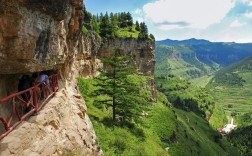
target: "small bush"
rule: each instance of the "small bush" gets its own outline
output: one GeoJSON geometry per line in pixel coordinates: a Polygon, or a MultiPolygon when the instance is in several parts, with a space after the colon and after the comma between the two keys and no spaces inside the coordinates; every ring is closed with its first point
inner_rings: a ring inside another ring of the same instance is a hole
{"type": "Polygon", "coordinates": [[[230,104],[229,103],[228,108],[233,108],[233,106],[234,105],[230,104]]]}
{"type": "Polygon", "coordinates": [[[122,154],[123,152],[127,147],[125,140],[121,138],[118,138],[114,141],[113,146],[116,147],[115,153],[118,154],[122,154]]]}

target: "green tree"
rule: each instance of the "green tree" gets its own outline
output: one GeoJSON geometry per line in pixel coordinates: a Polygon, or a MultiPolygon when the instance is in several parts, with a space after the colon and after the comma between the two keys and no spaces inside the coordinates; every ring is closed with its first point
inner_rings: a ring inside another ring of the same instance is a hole
{"type": "Polygon", "coordinates": [[[133,25],[133,20],[132,16],[129,12],[127,13],[125,19],[126,17],[125,21],[126,19],[127,26],[132,27],[133,25]]]}
{"type": "Polygon", "coordinates": [[[141,85],[142,81],[137,77],[139,76],[134,75],[135,69],[130,65],[129,65],[131,61],[131,57],[127,56],[121,56],[119,50],[115,50],[111,57],[103,60],[103,64],[106,71],[101,71],[100,76],[96,78],[96,85],[94,85],[98,88],[94,91],[93,95],[103,97],[101,98],[96,98],[95,103],[100,104],[104,104],[108,107],[112,107],[112,119],[115,121],[117,117],[120,117],[123,121],[128,119],[129,120],[135,117],[139,117],[140,114],[143,109],[143,107],[147,105],[150,94],[145,91],[141,91],[141,85]]]}
{"type": "Polygon", "coordinates": [[[136,28],[134,28],[138,31],[140,31],[140,26],[138,21],[136,21],[136,28]]]}
{"type": "Polygon", "coordinates": [[[91,25],[93,30],[94,31],[99,34],[100,32],[100,27],[98,22],[95,16],[93,16],[91,21],[91,25]]]}
{"type": "Polygon", "coordinates": [[[107,12],[105,15],[100,17],[101,18],[100,21],[100,36],[103,38],[108,39],[112,39],[116,37],[116,30],[115,28],[111,22],[110,18],[107,12]]]}
{"type": "Polygon", "coordinates": [[[112,35],[113,37],[117,37],[117,31],[119,27],[118,26],[119,23],[118,18],[116,14],[111,13],[110,15],[111,27],[112,31],[112,35]]]}
{"type": "Polygon", "coordinates": [[[148,37],[148,30],[147,25],[143,22],[141,22],[140,25],[140,32],[138,38],[141,39],[147,39],[148,37]]]}
{"type": "Polygon", "coordinates": [[[155,38],[153,34],[151,34],[149,35],[150,39],[153,39],[151,40],[155,41],[155,38]]]}

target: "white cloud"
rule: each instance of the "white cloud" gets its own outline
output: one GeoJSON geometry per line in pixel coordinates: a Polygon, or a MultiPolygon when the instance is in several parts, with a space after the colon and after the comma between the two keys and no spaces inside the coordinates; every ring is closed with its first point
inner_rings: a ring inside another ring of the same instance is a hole
{"type": "Polygon", "coordinates": [[[248,18],[252,18],[252,12],[244,14],[244,16],[248,18]]]}
{"type": "Polygon", "coordinates": [[[143,11],[140,9],[138,8],[133,12],[137,15],[141,15],[143,11]]]}
{"type": "Polygon", "coordinates": [[[167,30],[177,28],[191,28],[204,29],[213,24],[219,23],[234,6],[235,2],[228,0],[189,0],[158,0],[157,2],[144,4],[143,10],[147,18],[150,20],[160,28],[167,30]]]}
{"type": "Polygon", "coordinates": [[[144,22],[144,19],[142,17],[138,17],[134,19],[139,22],[144,22]]]}
{"type": "Polygon", "coordinates": [[[247,5],[252,6],[252,1],[247,5]]]}
{"type": "Polygon", "coordinates": [[[245,25],[246,25],[246,23],[242,23],[238,20],[234,20],[230,25],[230,27],[241,27],[245,25]]]}
{"type": "Polygon", "coordinates": [[[228,28],[230,29],[223,30],[217,34],[215,34],[209,38],[211,40],[217,42],[229,42],[246,43],[250,43],[252,42],[251,33],[247,33],[245,34],[238,30],[239,31],[233,31],[233,29],[232,28],[228,28]]]}
{"type": "Polygon", "coordinates": [[[248,4],[248,3],[252,1],[250,0],[235,0],[233,1],[240,2],[248,4]]]}

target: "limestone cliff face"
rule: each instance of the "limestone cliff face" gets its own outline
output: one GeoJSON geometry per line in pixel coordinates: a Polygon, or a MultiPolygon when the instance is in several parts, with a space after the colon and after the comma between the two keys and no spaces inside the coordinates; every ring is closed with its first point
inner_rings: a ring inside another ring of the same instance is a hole
{"type": "Polygon", "coordinates": [[[82,12],[83,4],[81,0],[17,0],[0,0],[0,70],[2,74],[31,72],[54,69],[65,63],[66,59],[73,53],[72,48],[72,44],[74,44],[71,40],[77,35],[82,17],[82,12]]]}
{"type": "Polygon", "coordinates": [[[111,56],[113,50],[117,49],[121,49],[120,50],[121,55],[132,55],[134,59],[134,66],[138,68],[137,69],[138,74],[140,74],[154,77],[155,54],[154,52],[155,48],[155,44],[153,41],[149,40],[126,39],[125,39],[114,39],[116,40],[111,40],[106,42],[102,44],[100,50],[99,48],[98,57],[100,57],[105,58],[111,56]]]}
{"type": "MultiPolygon", "coordinates": [[[[86,108],[85,103],[79,94],[76,81],[76,77],[81,76],[93,77],[97,74],[96,69],[100,62],[96,58],[96,54],[101,42],[91,35],[87,36],[83,36],[80,30],[83,17],[83,0],[0,0],[0,94],[0,98],[17,91],[17,86],[20,75],[47,70],[54,70],[58,72],[60,76],[60,89],[55,98],[49,100],[45,107],[39,114],[22,123],[19,127],[2,140],[0,142],[0,155],[33,155],[60,155],[65,152],[73,151],[79,155],[103,155],[100,149],[91,123],[86,113],[86,108]]],[[[0,107],[0,113],[6,113],[6,108],[0,107]]]]}
{"type": "Polygon", "coordinates": [[[120,54],[123,55],[132,55],[134,60],[133,59],[133,64],[137,69],[138,74],[148,76],[150,76],[152,80],[151,81],[149,85],[150,87],[151,85],[152,94],[152,98],[155,99],[156,97],[156,90],[154,82],[154,77],[155,57],[155,42],[148,39],[144,40],[132,39],[120,39],[110,40],[102,44],[100,50],[99,48],[98,57],[104,58],[112,56],[111,55],[113,50],[118,49],[120,50],[120,54]]]}

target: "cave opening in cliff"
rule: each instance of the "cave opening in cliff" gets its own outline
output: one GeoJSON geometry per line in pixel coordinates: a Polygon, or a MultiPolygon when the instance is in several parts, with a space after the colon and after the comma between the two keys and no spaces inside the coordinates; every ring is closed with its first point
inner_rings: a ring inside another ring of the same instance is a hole
{"type": "Polygon", "coordinates": [[[53,74],[57,73],[57,70],[44,70],[46,71],[34,72],[21,73],[13,74],[0,74],[0,99],[4,98],[5,97],[14,93],[18,92],[18,85],[20,81],[21,78],[25,75],[30,77],[34,77],[35,78],[34,81],[35,82],[36,77],[39,76],[40,73],[43,73],[49,76],[53,74]]]}
{"type": "MultiPolygon", "coordinates": [[[[39,75],[45,74],[44,75],[50,76],[57,73],[57,70],[47,70],[45,71],[24,73],[10,74],[1,74],[0,77],[0,135],[4,133],[5,132],[7,128],[2,119],[6,119],[7,121],[11,118],[12,118],[10,123],[8,124],[13,125],[18,121],[31,110],[35,106],[31,106],[32,100],[34,97],[32,91],[32,87],[40,81],[39,79],[39,75]],[[21,81],[23,81],[24,77],[29,77],[30,79],[29,80],[31,84],[30,83],[28,87],[26,83],[25,86],[20,86],[21,81]],[[29,98],[31,100],[26,100],[26,98],[28,99],[29,98]],[[26,105],[29,103],[30,103],[27,107],[26,105]],[[25,92],[21,94],[20,95],[21,92],[25,92]]],[[[42,101],[42,94],[38,93],[39,100],[42,101]]],[[[36,87],[40,89],[36,90],[36,92],[42,91],[40,86],[36,87]]],[[[51,92],[56,90],[54,90],[50,88],[51,92]]],[[[31,113],[26,116],[29,116],[33,113],[31,113]]],[[[51,84],[51,79],[50,81],[50,86],[51,84]]]]}

